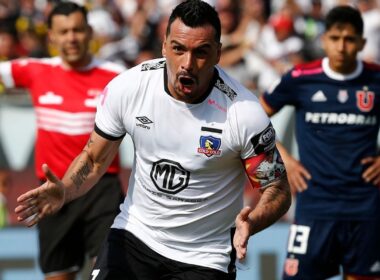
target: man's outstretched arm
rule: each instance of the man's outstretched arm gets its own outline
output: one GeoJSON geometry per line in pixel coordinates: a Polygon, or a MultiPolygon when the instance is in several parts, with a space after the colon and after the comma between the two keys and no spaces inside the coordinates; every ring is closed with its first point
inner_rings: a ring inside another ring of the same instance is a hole
{"type": "Polygon", "coordinates": [[[42,167],[47,180],[44,184],[19,196],[17,200],[18,204],[15,211],[18,216],[18,221],[24,221],[29,226],[33,226],[41,219],[58,211],[64,204],[77,198],[85,194],[100,178],[105,172],[117,153],[122,139],[115,141],[111,141],[106,139],[94,132],[92,132],[88,141],[82,152],[74,159],[62,179],[57,178],[45,163],[42,167]]]}

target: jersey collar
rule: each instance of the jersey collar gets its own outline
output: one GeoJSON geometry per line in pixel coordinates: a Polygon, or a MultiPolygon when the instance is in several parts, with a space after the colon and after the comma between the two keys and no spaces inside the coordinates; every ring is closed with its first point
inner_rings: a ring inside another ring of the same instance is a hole
{"type": "Polygon", "coordinates": [[[346,75],[333,71],[329,66],[329,61],[328,57],[324,57],[322,61],[322,67],[325,74],[330,78],[336,80],[342,81],[347,80],[351,80],[358,77],[361,73],[363,69],[363,64],[361,60],[357,60],[357,65],[355,70],[351,73],[346,75]]]}

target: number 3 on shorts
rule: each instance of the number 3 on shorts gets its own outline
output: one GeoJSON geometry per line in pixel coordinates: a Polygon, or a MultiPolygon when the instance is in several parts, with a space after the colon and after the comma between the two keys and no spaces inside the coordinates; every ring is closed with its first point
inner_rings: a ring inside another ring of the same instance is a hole
{"type": "Polygon", "coordinates": [[[301,225],[297,225],[293,224],[290,228],[290,232],[288,244],[288,253],[303,254],[305,254],[307,250],[307,247],[310,230],[310,227],[301,225]]]}
{"type": "Polygon", "coordinates": [[[91,280],[95,280],[98,275],[100,271],[100,269],[96,269],[94,270],[93,270],[91,274],[92,278],[91,280]]]}

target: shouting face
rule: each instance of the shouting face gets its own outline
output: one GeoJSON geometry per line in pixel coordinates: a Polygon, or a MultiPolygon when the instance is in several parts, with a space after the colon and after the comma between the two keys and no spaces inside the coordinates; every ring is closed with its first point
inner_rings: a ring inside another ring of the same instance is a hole
{"type": "Polygon", "coordinates": [[[214,66],[219,62],[221,50],[221,44],[215,40],[215,31],[212,25],[206,24],[206,25],[193,28],[185,25],[180,19],[176,19],[171,25],[169,34],[164,39],[162,53],[166,57],[167,61],[168,87],[171,95],[178,100],[188,103],[196,103],[203,98],[206,93],[214,74],[214,66]]]}

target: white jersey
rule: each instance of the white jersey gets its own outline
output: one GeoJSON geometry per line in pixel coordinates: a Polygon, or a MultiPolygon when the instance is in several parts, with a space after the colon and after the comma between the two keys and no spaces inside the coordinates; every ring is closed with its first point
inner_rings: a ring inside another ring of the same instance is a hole
{"type": "Polygon", "coordinates": [[[188,104],[174,99],[167,90],[166,63],[164,59],[155,59],[132,68],[111,81],[104,91],[96,116],[96,130],[103,136],[112,138],[121,136],[126,133],[130,134],[134,144],[135,158],[129,184],[127,196],[112,227],[128,230],[154,250],[165,257],[186,263],[209,267],[227,272],[232,248],[231,232],[236,216],[243,207],[243,188],[246,178],[242,160],[256,155],[252,139],[266,129],[271,122],[253,94],[230,77],[220,68],[216,66],[213,84],[205,101],[197,104],[188,104]]]}

